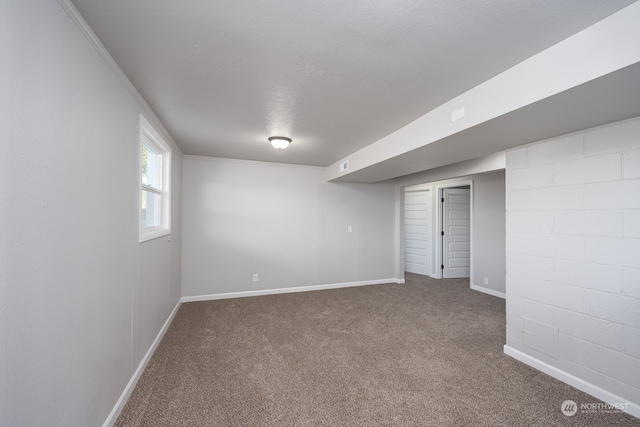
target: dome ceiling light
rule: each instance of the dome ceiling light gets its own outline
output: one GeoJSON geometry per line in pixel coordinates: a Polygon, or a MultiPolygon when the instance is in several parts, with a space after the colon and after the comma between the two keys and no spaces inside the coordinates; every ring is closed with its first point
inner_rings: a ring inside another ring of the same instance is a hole
{"type": "Polygon", "coordinates": [[[287,148],[292,141],[290,138],[279,136],[273,136],[268,138],[268,139],[273,147],[277,149],[282,149],[287,148]]]}

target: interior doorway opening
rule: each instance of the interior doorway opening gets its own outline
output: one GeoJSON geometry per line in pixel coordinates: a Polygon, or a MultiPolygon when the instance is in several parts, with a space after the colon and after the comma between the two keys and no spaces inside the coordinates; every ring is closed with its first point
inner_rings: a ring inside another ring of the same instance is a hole
{"type": "Polygon", "coordinates": [[[408,186],[404,188],[402,207],[402,251],[404,272],[425,275],[435,278],[470,278],[473,272],[472,252],[473,192],[473,179],[456,179],[452,180],[408,186]]]}
{"type": "Polygon", "coordinates": [[[440,189],[439,207],[440,211],[439,234],[440,240],[439,250],[441,275],[442,278],[470,278],[471,258],[471,185],[447,187],[440,189]]]}
{"type": "Polygon", "coordinates": [[[496,170],[463,177],[437,181],[416,182],[415,178],[406,185],[400,182],[397,207],[398,211],[397,270],[400,277],[413,272],[405,264],[405,254],[409,253],[407,241],[405,214],[405,198],[410,190],[423,189],[430,189],[432,206],[431,239],[426,246],[431,252],[431,261],[432,271],[426,275],[436,279],[454,277],[444,270],[443,251],[449,244],[443,241],[442,235],[444,218],[442,200],[445,191],[449,189],[469,190],[468,212],[451,215],[451,219],[463,217],[468,219],[468,248],[462,247],[461,242],[449,242],[455,243],[459,252],[468,252],[468,261],[451,260],[450,266],[465,267],[463,276],[469,279],[469,288],[505,299],[506,264],[505,258],[505,170],[496,170]]]}

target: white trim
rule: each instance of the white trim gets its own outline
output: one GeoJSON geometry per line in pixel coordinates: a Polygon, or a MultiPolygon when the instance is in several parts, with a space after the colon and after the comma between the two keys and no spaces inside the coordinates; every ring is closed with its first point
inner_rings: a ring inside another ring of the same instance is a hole
{"type": "Polygon", "coordinates": [[[171,230],[166,228],[158,227],[152,227],[143,232],[141,231],[139,238],[139,243],[143,243],[152,240],[162,237],[171,235],[171,230]]]}
{"type": "Polygon", "coordinates": [[[112,427],[115,423],[145,369],[147,365],[173,320],[183,301],[179,300],[148,350],[131,378],[111,412],[105,421],[102,427],[112,427]]]}
{"type": "Polygon", "coordinates": [[[471,281],[474,276],[474,252],[473,248],[474,224],[474,179],[466,178],[449,180],[434,185],[434,193],[436,197],[435,222],[434,247],[435,270],[436,278],[439,279],[443,278],[443,271],[440,267],[443,263],[442,256],[441,241],[440,237],[442,230],[442,223],[441,214],[443,201],[441,201],[444,196],[443,189],[469,185],[470,189],[470,265],[469,276],[471,281]]]}
{"type": "Polygon", "coordinates": [[[471,283],[470,288],[477,291],[490,295],[504,299],[506,299],[506,295],[505,293],[486,288],[478,286],[472,284],[471,283]]]}
{"type": "Polygon", "coordinates": [[[301,287],[281,288],[261,290],[225,293],[191,296],[182,296],[182,302],[190,302],[216,300],[257,296],[312,291],[331,289],[363,286],[396,283],[401,284],[406,283],[404,279],[391,278],[389,279],[383,279],[368,281],[351,282],[330,284],[305,286],[301,287]]]}
{"type": "Polygon", "coordinates": [[[140,144],[138,161],[139,165],[139,183],[140,191],[138,197],[139,208],[138,213],[139,239],[139,243],[141,243],[171,234],[171,199],[172,189],[171,185],[172,159],[172,148],[166,141],[158,130],[141,113],[140,118],[140,144]],[[160,217],[161,222],[159,226],[151,227],[142,227],[141,222],[142,203],[141,192],[146,190],[145,186],[142,182],[142,149],[145,144],[150,145],[162,154],[162,162],[161,166],[162,170],[161,201],[162,201],[160,217]]]}
{"type": "Polygon", "coordinates": [[[161,130],[165,137],[175,143],[169,133],[155,113],[135,87],[127,77],[108,51],[104,46],[74,5],[71,0],[56,0],[63,9],[96,51],[100,55],[107,65],[128,91],[133,97],[142,109],[151,119],[155,126],[161,130]]]}
{"type": "Polygon", "coordinates": [[[617,403],[628,403],[627,412],[631,415],[640,418],[640,405],[629,401],[582,379],[541,361],[505,344],[504,349],[504,353],[523,363],[532,367],[552,377],[572,386],[601,400],[606,403],[612,404],[617,403]]]}

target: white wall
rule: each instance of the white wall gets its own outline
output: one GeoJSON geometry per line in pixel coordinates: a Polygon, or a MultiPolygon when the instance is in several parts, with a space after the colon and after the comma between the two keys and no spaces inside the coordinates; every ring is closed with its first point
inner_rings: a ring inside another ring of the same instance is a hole
{"type": "Polygon", "coordinates": [[[144,354],[180,297],[181,153],[175,146],[173,172],[173,240],[169,244],[166,238],[138,244],[139,120],[143,109],[56,1],[23,0],[3,2],[0,22],[0,254],[0,426],[96,426],[104,423],[144,354]]]}
{"type": "Polygon", "coordinates": [[[375,280],[394,278],[394,187],[391,182],[372,185],[327,183],[323,168],[189,156],[184,157],[183,190],[184,239],[183,250],[183,296],[195,296],[375,280]],[[259,274],[257,282],[252,282],[253,273],[259,274]],[[352,233],[346,232],[349,225],[353,227],[352,233]]]}
{"type": "Polygon", "coordinates": [[[640,118],[601,127],[508,151],[506,183],[507,195],[507,344],[505,352],[610,402],[632,402],[631,412],[640,417],[640,284],[640,118]]]}
{"type": "MultiPolygon", "coordinates": [[[[438,209],[438,187],[451,187],[465,185],[473,180],[473,203],[472,252],[470,285],[475,289],[499,296],[505,296],[505,194],[504,170],[493,170],[504,165],[504,154],[491,156],[491,162],[486,159],[478,159],[472,162],[465,162],[399,178],[396,185],[397,195],[403,194],[406,187],[431,190],[433,209],[438,209]],[[483,173],[465,174],[465,172],[478,172],[483,170],[490,170],[483,173]],[[484,285],[484,277],[489,278],[489,285],[484,285]],[[450,176],[453,179],[442,179],[450,176]]],[[[402,226],[397,239],[401,248],[396,255],[401,258],[398,262],[400,266],[404,265],[403,245],[404,239],[404,229],[402,226]]],[[[434,257],[432,264],[437,269],[440,265],[438,251],[434,239],[431,251],[434,257]]],[[[438,215],[433,215],[433,230],[440,230],[436,223],[438,215]]],[[[400,205],[402,200],[398,197],[396,203],[400,205]]],[[[435,277],[438,273],[434,270],[431,275],[435,277]]],[[[397,272],[400,278],[403,272],[397,272]]]]}

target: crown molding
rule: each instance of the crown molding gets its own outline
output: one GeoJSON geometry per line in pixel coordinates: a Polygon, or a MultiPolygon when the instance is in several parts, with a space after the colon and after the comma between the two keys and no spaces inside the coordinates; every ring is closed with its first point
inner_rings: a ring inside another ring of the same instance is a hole
{"type": "Polygon", "coordinates": [[[231,163],[252,165],[259,166],[279,167],[286,168],[300,169],[323,170],[327,168],[323,166],[319,166],[295,164],[273,162],[230,158],[185,154],[182,158],[186,159],[199,160],[203,161],[214,162],[231,163]]]}
{"type": "Polygon", "coordinates": [[[174,140],[159,118],[143,97],[138,91],[125,74],[82,16],[71,0],[56,0],[85,37],[111,70],[140,106],[146,116],[148,121],[152,122],[154,126],[162,132],[164,137],[171,141],[176,147],[177,145],[174,140]]]}

